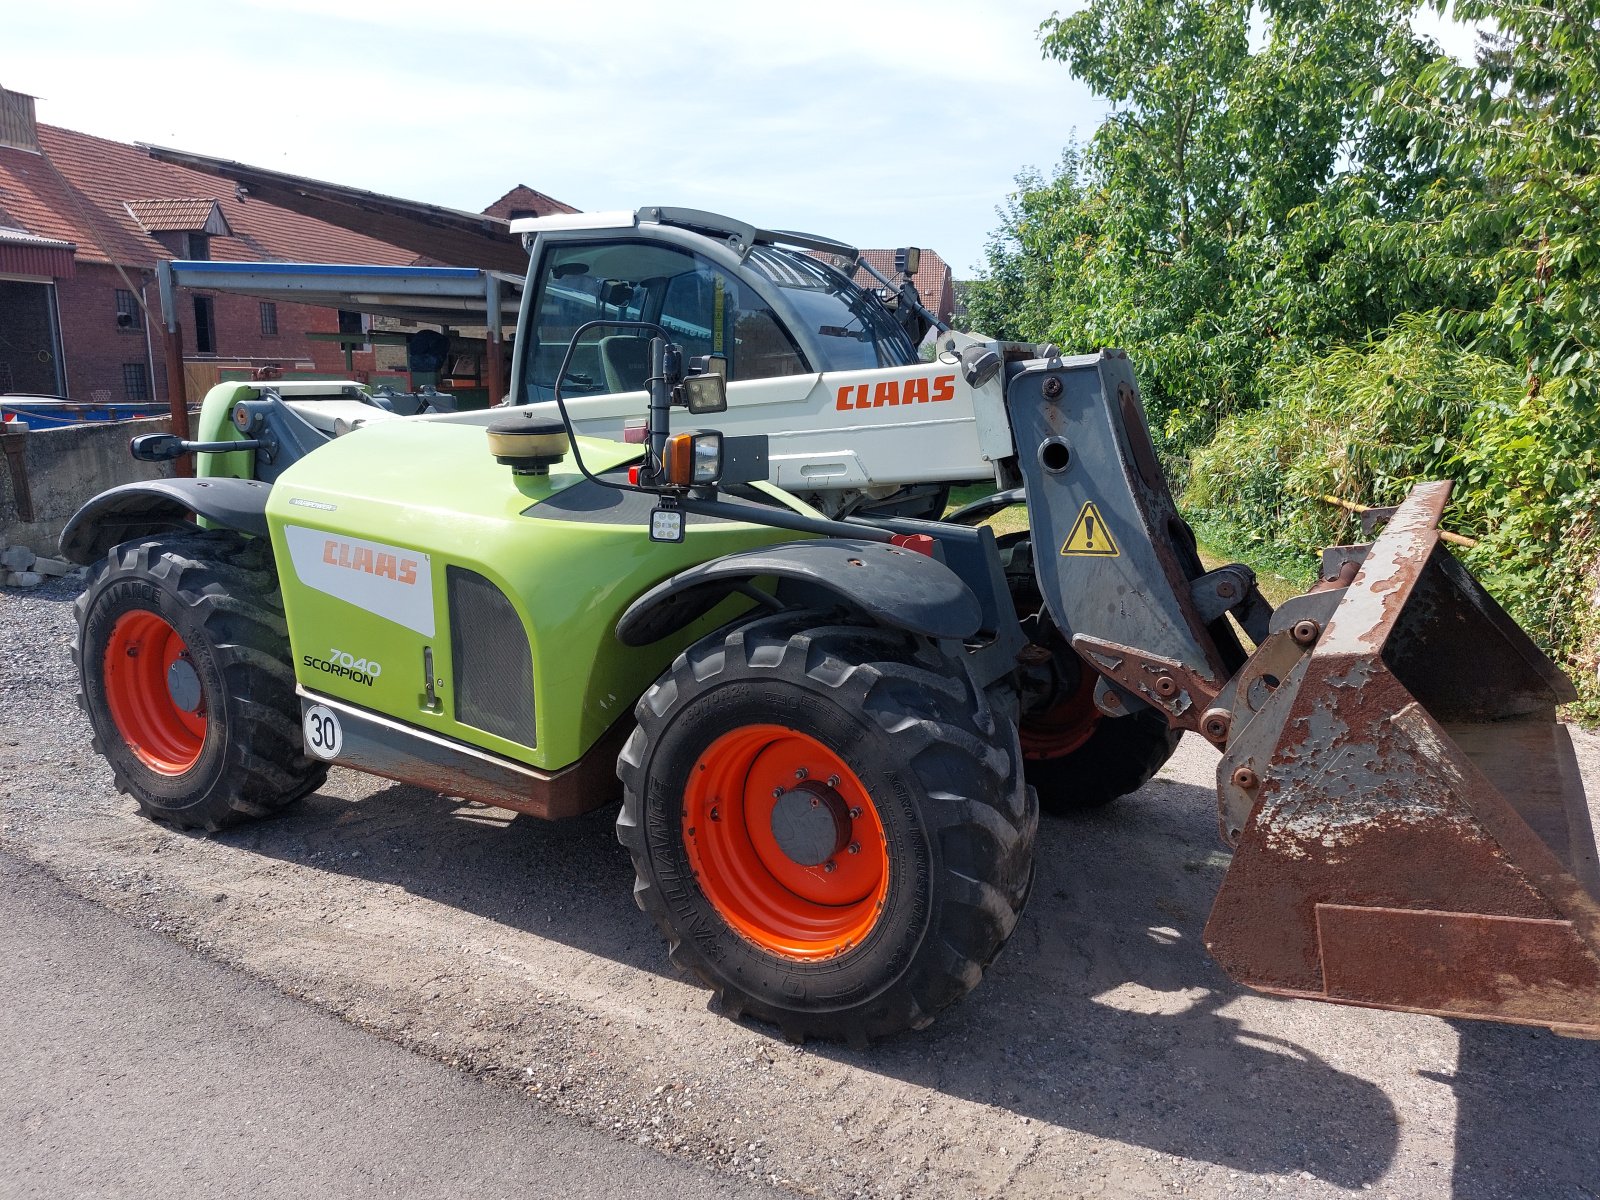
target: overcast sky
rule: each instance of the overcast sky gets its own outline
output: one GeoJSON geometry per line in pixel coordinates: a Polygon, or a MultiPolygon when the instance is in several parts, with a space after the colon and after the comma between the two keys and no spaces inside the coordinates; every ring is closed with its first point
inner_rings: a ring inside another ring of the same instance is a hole
{"type": "MultiPolygon", "coordinates": [[[[521,182],[587,211],[672,204],[712,209],[764,226],[806,230],[866,246],[925,245],[947,257],[959,278],[970,277],[1016,173],[1028,165],[1048,170],[1071,137],[1087,138],[1106,111],[1059,63],[1041,61],[1036,26],[1053,10],[1050,0],[993,0],[983,6],[944,0],[810,0],[781,4],[677,0],[451,5],[435,0],[376,0],[328,14],[324,0],[48,0],[9,0],[0,47],[0,85],[39,96],[39,120],[121,140],[150,142],[474,211],[521,182]]],[[[1444,26],[1447,49],[1466,51],[1467,31],[1444,26]]]]}

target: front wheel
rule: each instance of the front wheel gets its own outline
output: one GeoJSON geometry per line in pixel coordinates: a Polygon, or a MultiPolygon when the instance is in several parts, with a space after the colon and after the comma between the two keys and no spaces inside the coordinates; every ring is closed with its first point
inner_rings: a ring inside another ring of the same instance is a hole
{"type": "Polygon", "coordinates": [[[818,614],[784,613],[711,636],[688,649],[637,705],[638,725],[618,761],[625,796],[617,834],[636,864],[636,899],[668,937],[672,961],[713,987],[729,1013],[745,1012],[775,1024],[791,1039],[821,1038],[858,1044],[931,1023],[935,1014],[974,987],[1015,926],[1029,888],[1038,805],[1023,779],[1015,731],[981,698],[960,665],[896,632],[821,623],[818,614]]]}
{"type": "Polygon", "coordinates": [[[78,635],[72,647],[80,683],[80,703],[92,724],[94,748],[107,759],[119,789],[132,795],[146,815],[182,828],[216,830],[276,811],[320,785],[328,768],[304,754],[287,631],[269,543],[225,531],[196,531],[125,543],[114,548],[96,569],[77,603],[78,635]]]}

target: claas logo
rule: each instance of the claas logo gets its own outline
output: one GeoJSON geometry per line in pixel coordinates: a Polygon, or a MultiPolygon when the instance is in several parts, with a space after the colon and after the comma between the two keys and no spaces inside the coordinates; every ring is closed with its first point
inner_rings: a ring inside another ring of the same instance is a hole
{"type": "Polygon", "coordinates": [[[915,377],[905,380],[887,380],[872,384],[844,385],[837,390],[836,410],[842,411],[947,401],[955,396],[955,374],[932,377],[915,377]]]}
{"type": "Polygon", "coordinates": [[[323,561],[328,564],[412,585],[417,581],[418,560],[399,557],[391,553],[377,552],[367,548],[328,538],[324,544],[323,561]]]}

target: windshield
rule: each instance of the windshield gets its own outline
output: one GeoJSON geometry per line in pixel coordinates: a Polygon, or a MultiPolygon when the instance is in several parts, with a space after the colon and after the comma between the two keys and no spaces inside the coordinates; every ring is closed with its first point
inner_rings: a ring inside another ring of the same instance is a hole
{"type": "Polygon", "coordinates": [[[806,254],[760,244],[751,250],[746,262],[767,281],[781,288],[794,317],[793,323],[814,334],[825,361],[815,365],[825,371],[857,370],[916,364],[918,358],[915,345],[875,294],[859,287],[838,270],[806,254]]]}
{"type": "Polygon", "coordinates": [[[523,338],[522,400],[544,400],[554,396],[555,375],[564,359],[568,364],[563,383],[563,395],[612,394],[643,389],[648,371],[648,334],[635,329],[598,327],[589,330],[569,354],[569,344],[579,326],[594,320],[647,321],[658,325],[690,356],[719,355],[730,382],[808,373],[811,369],[772,308],[734,274],[682,248],[639,239],[556,244],[543,257],[538,290],[523,338]]]}

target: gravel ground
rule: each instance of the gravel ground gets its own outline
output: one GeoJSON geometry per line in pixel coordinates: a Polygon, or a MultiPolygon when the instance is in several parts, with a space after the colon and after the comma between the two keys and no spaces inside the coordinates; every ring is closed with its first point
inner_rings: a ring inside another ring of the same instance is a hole
{"type": "MultiPolygon", "coordinates": [[[[38,862],[80,894],[346,1020],[634,1143],[731,1173],[821,1196],[1192,1196],[1600,1197],[1600,1046],[1532,1030],[1272,999],[1243,992],[1224,978],[1199,945],[1204,917],[1228,858],[1216,843],[1211,750],[1191,738],[1152,785],[1104,813],[1044,823],[1035,895],[1012,943],[981,988],[927,1031],[866,1051],[786,1044],[765,1027],[717,1016],[702,990],[669,974],[660,940],[630,900],[631,870],[604,814],[554,825],[345,772],[282,818],[212,838],[177,833],[140,819],[90,747],[68,662],[73,585],[62,581],[31,592],[0,591],[0,622],[13,650],[0,678],[0,835],[9,850],[38,862]]],[[[1600,785],[1600,740],[1579,735],[1585,774],[1600,785]]]]}

